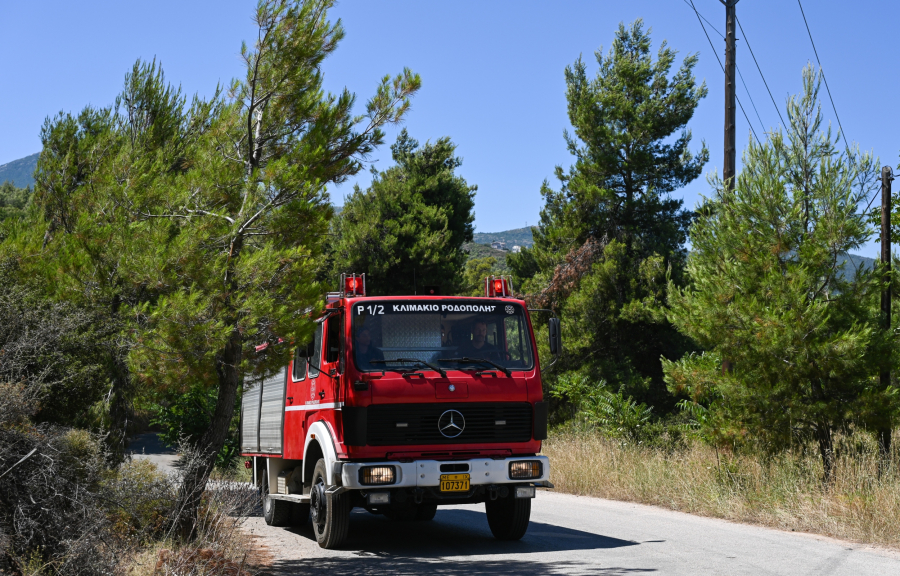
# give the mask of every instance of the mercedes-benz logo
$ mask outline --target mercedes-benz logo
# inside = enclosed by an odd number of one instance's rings
[[[448,438],[454,438],[460,435],[463,431],[465,427],[465,420],[462,414],[456,410],[446,410],[440,417],[438,423],[438,427],[441,434]]]

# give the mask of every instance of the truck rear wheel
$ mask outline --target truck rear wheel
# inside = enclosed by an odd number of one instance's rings
[[[316,538],[320,547],[328,549],[338,548],[346,540],[349,528],[350,506],[350,501],[347,494],[332,495],[330,501],[326,494],[327,483],[326,465],[324,459],[319,459],[314,470],[310,495],[310,517]]]
[[[278,500],[271,498],[269,489],[268,476],[267,473],[262,480],[263,514],[265,520],[268,525],[279,527],[290,526],[292,517],[292,503],[282,500]]]
[[[486,501],[486,513],[490,530],[497,539],[509,541],[522,539],[528,528],[531,508],[531,499],[527,498],[518,499],[511,496]]]

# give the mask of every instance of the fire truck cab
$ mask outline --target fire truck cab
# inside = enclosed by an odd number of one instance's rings
[[[524,301],[511,297],[509,279],[489,277],[485,282],[485,297],[415,296],[366,297],[364,276],[342,276],[340,292],[329,294],[311,344],[297,346],[290,364],[271,377],[244,385],[241,413],[241,454],[252,458],[253,481],[262,493],[265,522],[278,526],[311,524],[321,547],[338,548],[347,538],[351,508],[357,507],[401,521],[431,521],[440,505],[484,502],[489,527],[497,539],[518,540],[526,533],[536,487],[549,487],[549,459],[540,455],[541,441],[547,437],[548,409],[543,399],[540,368],[529,312]],[[561,344],[558,318],[550,318],[550,353],[558,354]]]

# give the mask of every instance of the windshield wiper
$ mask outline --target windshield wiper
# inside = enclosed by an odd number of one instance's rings
[[[439,362],[447,362],[470,363],[477,363],[488,364],[505,373],[510,378],[512,375],[511,371],[507,368],[497,363],[487,359],[462,357],[460,358],[438,359]]]
[[[369,364],[382,363],[393,363],[397,362],[408,363],[416,363],[422,366],[425,366],[439,373],[442,377],[446,378],[446,372],[441,368],[423,360],[407,358],[395,358],[397,359],[379,360],[370,360]]]

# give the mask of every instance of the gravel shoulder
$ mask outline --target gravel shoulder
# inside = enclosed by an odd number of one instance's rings
[[[691,515],[643,505],[541,491],[534,501],[530,531],[520,542],[498,542],[491,537],[481,504],[440,508],[433,522],[400,523],[356,509],[352,514],[350,537],[343,550],[331,551],[318,548],[310,527],[291,529],[268,527],[260,517],[248,518],[244,528],[255,537],[270,561],[266,571],[274,575],[303,574],[324,571],[332,575],[406,574],[463,574],[473,576],[500,574],[589,574],[612,575],[640,574],[819,575],[900,574],[900,553],[813,535],[793,533]]]

